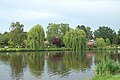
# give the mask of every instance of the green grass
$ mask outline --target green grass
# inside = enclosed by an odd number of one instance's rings
[[[69,48],[61,47],[63,48],[45,48],[45,51],[71,51],[73,49]]]
[[[118,48],[116,47],[105,47],[101,48],[90,48],[90,50],[118,50]],[[86,48],[86,50],[89,50],[89,48]]]
[[[109,73],[113,74],[119,72],[120,72],[120,64],[117,62],[116,62],[113,60],[107,57],[105,57],[105,58],[100,61],[102,62],[97,63],[94,70],[95,70],[96,75],[106,75],[104,74]]]
[[[69,48],[63,48],[65,47],[61,48],[47,48],[38,50],[27,48],[0,48],[0,52],[24,52],[27,51],[25,52],[30,51],[71,51],[73,49]]]
[[[35,49],[25,48],[0,48],[0,52],[17,52],[30,51],[36,51]],[[36,50],[38,51],[72,51],[72,49],[70,48],[61,47],[63,48],[53,47],[55,48],[50,47],[52,48],[45,48],[44,50]],[[119,49],[115,47],[111,47],[109,48],[106,47],[104,48],[99,49],[101,48],[91,48],[90,50],[116,50]],[[88,50],[90,49],[88,48],[84,49],[87,50]]]
[[[116,62],[113,60],[107,57],[106,57],[103,59],[98,63],[96,65],[94,69],[95,73],[95,77],[94,75],[93,80],[120,80],[120,64],[117,62]]]
[[[95,80],[120,80],[120,74],[113,75],[111,74],[107,74],[104,76],[96,76],[92,79]]]
[[[26,48],[0,48],[0,52],[17,52],[30,51],[34,51],[34,49]]]

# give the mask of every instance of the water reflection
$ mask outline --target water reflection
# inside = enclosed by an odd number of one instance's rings
[[[118,51],[111,51],[110,53],[110,57],[115,60],[115,61],[120,62],[120,52]]]
[[[26,53],[26,61],[31,73],[35,76],[38,77],[40,77],[43,71],[44,63],[44,54],[40,53]]]
[[[26,65],[25,66],[24,60],[24,56],[18,53],[16,54],[10,54],[9,63],[11,70],[11,75],[13,79],[18,80],[22,77],[23,73],[23,70]]]
[[[85,51],[83,52],[37,52],[19,53],[0,53],[0,65],[3,65],[8,67],[7,71],[4,67],[0,67],[0,70],[4,69],[4,75],[6,75],[6,77],[2,77],[0,79],[9,80],[20,80],[20,79],[24,80],[28,79],[31,80],[35,79],[50,80],[48,79],[55,80],[71,80],[72,76],[73,77],[77,79],[83,78],[86,80],[86,76],[91,78],[88,79],[88,80],[92,79],[92,77],[94,74],[92,70],[95,64],[93,63],[99,61],[106,56],[108,56],[115,60],[120,61],[120,53],[119,53],[115,51]],[[10,77],[7,77],[6,73],[7,75],[8,73]],[[82,75],[86,73],[86,75]],[[2,75],[1,73],[0,76]]]

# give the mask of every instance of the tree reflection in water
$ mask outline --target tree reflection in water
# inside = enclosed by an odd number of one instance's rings
[[[24,55],[17,53],[18,54],[12,53],[8,54],[10,55],[9,62],[9,64],[11,68],[11,75],[13,79],[18,80],[22,77],[23,73],[23,69],[26,65],[24,63]]]
[[[83,71],[87,68],[90,68],[90,66],[92,63],[92,57],[94,54],[88,57],[89,56],[85,56],[87,55],[85,54],[89,55],[93,53],[91,52],[90,54],[88,51],[88,54],[87,53],[83,52],[58,52],[56,53],[50,53],[46,54],[46,58],[48,63],[49,72],[52,74],[55,74],[63,76],[67,76],[70,72],[71,70],[75,70],[79,72],[79,71]]]
[[[25,71],[28,71],[30,76],[27,77],[32,77],[34,79],[44,79],[49,78],[53,79],[50,77],[56,75],[61,77],[70,76],[70,75],[72,72],[77,73],[83,72],[90,69],[95,65],[94,62],[98,62],[99,61],[106,56],[110,57],[115,60],[120,62],[120,53],[117,51],[106,51],[102,50],[100,51],[92,51],[74,52],[67,51],[63,52],[35,52],[21,53],[23,52],[17,53],[0,53],[0,64],[4,65],[9,66],[10,73],[9,74],[11,77],[11,79],[18,80],[23,78],[24,80]]]
[[[29,67],[31,73],[36,77],[40,77],[43,71],[44,63],[44,54],[42,53],[28,53],[26,57],[27,59],[27,63]]]

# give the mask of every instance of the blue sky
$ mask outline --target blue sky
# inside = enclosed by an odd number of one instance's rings
[[[99,26],[104,26],[102,25],[108,26],[117,31],[120,29],[120,0],[0,0],[0,32],[2,32],[9,31],[9,27],[11,22],[14,22],[19,21],[23,24],[25,25],[24,30],[27,31],[32,27],[37,24],[38,24],[42,25],[45,30],[49,22],[50,23],[66,23],[70,24],[70,27],[75,28],[79,23],[79,25],[83,24],[87,26],[90,26],[93,30],[98,29]]]

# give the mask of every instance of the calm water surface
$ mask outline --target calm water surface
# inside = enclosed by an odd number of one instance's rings
[[[96,63],[97,62],[98,62],[103,58],[106,56],[110,57],[111,58],[120,62],[120,52],[118,51],[93,51],[75,52],[70,52],[64,51],[66,52],[23,52],[25,53],[21,52],[15,53],[11,52],[7,53],[0,53],[0,80],[92,80],[92,78],[94,75],[93,69]]]

